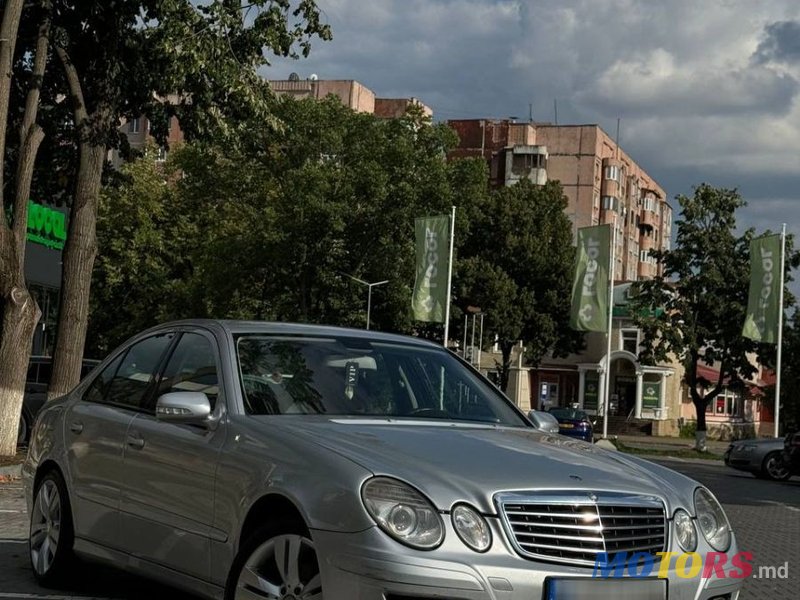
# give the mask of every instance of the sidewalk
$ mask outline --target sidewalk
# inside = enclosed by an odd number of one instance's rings
[[[621,435],[616,438],[628,447],[647,450],[647,449],[668,451],[673,450],[677,451],[694,449],[694,439],[687,438],[644,436],[639,436]],[[707,440],[707,451],[712,454],[722,456],[731,443],[727,441]]]

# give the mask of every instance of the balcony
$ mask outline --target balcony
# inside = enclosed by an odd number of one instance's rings
[[[527,179],[538,185],[543,185],[547,183],[547,167],[548,153],[547,146],[517,145],[505,148],[505,185],[509,186],[523,179]]]
[[[640,214],[640,226],[645,226],[650,228],[654,228],[660,225],[658,217],[655,212],[647,209],[643,209]]]

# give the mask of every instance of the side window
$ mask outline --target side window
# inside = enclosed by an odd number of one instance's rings
[[[141,341],[130,347],[124,357],[115,375],[109,384],[105,399],[107,403],[128,406],[132,408],[143,408],[146,395],[164,353],[174,336],[173,333],[152,336]]]
[[[83,396],[83,401],[96,402],[103,402],[109,385],[114,377],[121,361],[125,353],[121,354],[107,366],[103,370],[94,380]]]
[[[216,352],[211,342],[204,336],[194,333],[185,333],[181,337],[167,364],[159,384],[157,396],[173,392],[201,392],[207,395],[213,410],[219,394],[219,384],[216,359]]]

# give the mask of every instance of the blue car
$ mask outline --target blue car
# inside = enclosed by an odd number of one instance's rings
[[[559,434],[580,439],[591,443],[593,440],[593,428],[592,423],[587,414],[583,411],[578,409],[558,407],[550,409],[549,412],[558,420],[559,426]]]

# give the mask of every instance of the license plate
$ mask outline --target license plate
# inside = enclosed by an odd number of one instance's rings
[[[594,600],[598,598],[611,598],[625,600],[667,600],[667,579],[600,579],[590,578],[571,579],[549,578],[546,581],[544,600]]]
[[[560,424],[559,426],[560,428],[569,429],[574,428],[574,425],[572,424]]]

